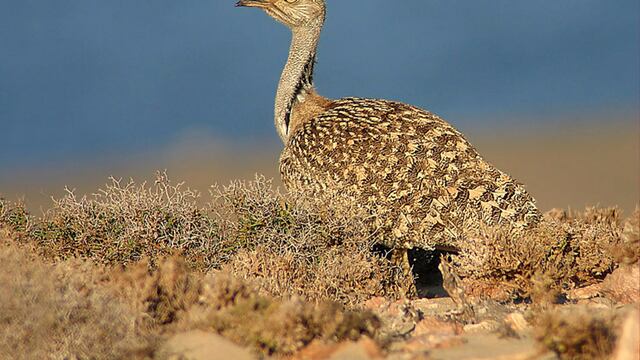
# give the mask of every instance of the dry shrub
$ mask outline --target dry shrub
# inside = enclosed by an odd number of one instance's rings
[[[136,315],[120,301],[108,292],[94,286],[96,279],[91,270],[79,264],[65,262],[54,265],[45,264],[12,247],[8,247],[4,244],[0,245],[0,282],[3,288],[0,294],[0,353],[11,358],[21,359],[50,358],[78,358],[111,359],[147,358],[153,345],[153,338],[137,334],[133,321]]]
[[[14,203],[0,197],[0,229],[5,229],[13,231],[25,231],[28,227],[30,222],[30,218],[23,203]]]
[[[260,294],[254,284],[233,276],[225,272],[213,272],[208,275],[190,272],[181,257],[173,257],[162,261],[156,269],[151,270],[142,264],[117,272],[109,279],[109,286],[130,303],[130,307],[143,314],[138,320],[139,327],[150,332],[157,332],[167,335],[196,328],[215,332],[241,345],[251,347],[258,353],[283,355],[293,353],[315,340],[336,341],[359,338],[363,335],[375,335],[380,324],[378,319],[368,311],[345,310],[342,305],[334,302],[306,302],[300,299],[276,299],[270,296]]]
[[[578,211],[574,209],[565,210],[563,209],[552,209],[545,214],[545,218],[550,218],[562,222],[580,222],[595,225],[601,225],[611,227],[619,227],[622,221],[622,211],[616,207],[599,208],[597,207],[591,206],[582,211]]]
[[[509,229],[499,229],[483,228],[468,242],[463,244],[459,254],[454,259],[461,275],[473,279],[488,279],[509,282],[512,287],[522,293],[528,294],[537,288],[551,290],[591,284],[602,279],[617,267],[615,250],[622,242],[620,235],[620,221],[616,210],[606,209],[588,209],[585,213],[559,216],[557,212],[553,213],[532,230],[517,234]]]
[[[558,355],[562,359],[605,359],[612,353],[616,340],[616,334],[618,329],[616,315],[610,311],[596,312],[592,309],[582,306],[569,306],[565,307],[558,307],[537,316],[534,329],[534,335],[541,344]]]
[[[622,237],[621,235],[622,243],[613,249],[613,254],[618,263],[628,265],[638,263],[640,260],[640,208],[636,208],[635,212],[627,219],[626,219],[622,225]]]
[[[251,347],[261,353],[268,355],[290,355],[316,340],[331,342],[345,340],[356,340],[364,335],[375,336],[380,325],[378,318],[370,312],[346,310],[340,305],[334,302],[309,303],[296,298],[277,301],[272,298],[258,294],[249,284],[222,272],[209,277],[204,283],[202,294],[198,303],[190,312],[183,325],[190,328],[194,326],[214,331],[240,344]]]
[[[71,191],[64,197],[54,201],[53,207],[43,217],[20,229],[12,224],[11,229],[22,231],[24,240],[34,244],[42,253],[51,258],[79,257],[92,259],[102,264],[125,265],[147,259],[150,267],[155,267],[161,257],[181,252],[190,268],[204,271],[224,267],[245,279],[259,279],[263,291],[274,296],[297,295],[313,300],[329,299],[353,306],[373,296],[400,297],[406,286],[399,270],[385,258],[372,253],[375,231],[371,231],[369,219],[354,206],[348,205],[337,197],[319,200],[300,193],[281,193],[261,176],[250,182],[234,182],[224,188],[214,187],[212,191],[213,201],[204,208],[197,205],[198,194],[178,184],[173,186],[164,173],[159,173],[154,184],[115,181],[92,196],[79,198]],[[11,215],[3,218],[23,218]]]
[[[71,191],[64,197],[54,201],[53,207],[40,219],[32,219],[19,207],[1,206],[0,222],[20,233],[22,241],[34,246],[48,258],[87,258],[106,265],[129,265],[145,259],[150,268],[155,268],[160,258],[178,253],[182,254],[190,268],[205,271],[224,267],[244,279],[258,279],[262,292],[277,296],[297,295],[314,300],[331,300],[354,306],[373,296],[400,297],[406,285],[400,271],[385,258],[372,253],[375,232],[370,231],[368,219],[353,206],[346,205],[338,197],[320,200],[298,193],[282,194],[261,176],[250,182],[234,182],[223,188],[213,187],[212,200],[205,208],[197,205],[198,194],[178,184],[173,185],[164,173],[159,173],[154,184],[115,181],[91,196],[79,198]]]
[[[597,229],[601,232],[608,232],[618,238],[616,242],[602,250],[609,256],[613,258],[616,264],[625,264],[625,265],[637,263],[640,259],[640,207],[636,207],[636,209],[628,218],[623,219],[621,211],[616,207],[605,208],[587,207],[584,211],[566,210],[555,209],[547,213],[546,216],[578,228],[591,227],[592,230]]]
[[[158,172],[156,182],[150,186],[145,183],[137,185],[132,181],[126,183],[112,178],[111,183],[90,197],[77,198],[71,190],[65,197],[55,200],[53,206],[45,215],[43,219],[28,230],[29,237],[37,242],[38,246],[47,256],[65,258],[78,256],[92,259],[104,264],[126,264],[138,261],[145,257],[154,265],[158,258],[179,251],[183,253],[191,265],[196,268],[205,269],[217,266],[218,243],[216,225],[196,203],[198,193],[184,188],[182,183],[174,185],[169,181],[165,173]]]
[[[355,205],[344,201],[338,194],[317,199],[302,192],[281,193],[261,176],[250,182],[234,182],[226,187],[213,187],[213,199],[207,207],[197,206],[198,194],[168,180],[165,173],[159,173],[155,184],[122,183],[115,180],[93,196],[78,199],[73,192],[55,202],[53,207],[41,220],[29,218],[21,207],[0,202],[0,223],[24,234],[23,238],[51,258],[85,257],[103,264],[130,264],[146,258],[151,268],[156,267],[160,258],[178,252],[184,256],[189,267],[197,270],[225,269],[244,279],[255,280],[263,293],[275,296],[295,295],[314,300],[332,300],[353,307],[374,296],[397,298],[405,294],[407,283],[400,270],[385,258],[372,253],[373,244],[380,241],[383,231],[372,227],[372,218]],[[527,294],[535,290],[534,277],[541,280],[536,288],[554,290],[590,284],[602,279],[621,262],[638,260],[637,220],[623,223],[618,210],[590,208],[583,212],[553,211],[536,229],[518,234],[508,229],[481,228],[470,240],[462,243],[459,254],[453,258],[457,273],[466,279],[487,280],[491,283],[506,283],[517,292]]]
[[[153,357],[162,340],[178,332],[196,329],[203,329],[218,333],[241,345],[248,346],[259,353],[278,355],[292,354],[316,339],[331,342],[345,340],[358,340],[362,335],[376,336],[381,325],[377,317],[368,311],[348,310],[341,304],[328,301],[308,302],[298,298],[279,299],[260,294],[254,284],[222,272],[213,272],[207,275],[189,270],[183,258],[176,256],[160,260],[158,267],[150,268],[144,261],[126,268],[99,267],[87,261],[75,260],[47,264],[24,248],[2,244],[0,250],[0,281],[4,286],[0,296],[0,352],[20,359],[43,358],[64,358],[129,359]]]
[[[114,269],[108,278],[109,286],[120,297],[127,300],[130,307],[145,315],[138,319],[140,328],[150,331],[157,329],[165,332],[168,326],[174,325],[189,308],[198,301],[201,291],[203,273],[190,271],[184,259],[178,255],[160,260],[158,266],[152,269],[145,260],[126,268]]]
[[[236,182],[222,189],[214,188],[215,201],[213,208],[220,225],[223,247],[236,246],[236,253],[225,268],[242,278],[257,280],[263,291],[274,296],[299,295],[307,299],[327,299],[354,306],[374,296],[399,297],[403,292],[401,272],[385,258],[373,254],[372,247],[376,241],[365,216],[358,209],[343,202],[337,197],[319,200],[300,193],[281,194],[272,188],[271,183],[260,177],[252,182]]]

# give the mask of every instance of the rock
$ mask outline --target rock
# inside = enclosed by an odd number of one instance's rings
[[[618,340],[616,348],[612,357],[615,360],[640,360],[640,313],[637,308],[629,312],[623,324]]]
[[[626,304],[634,303],[640,301],[640,266],[637,264],[627,266],[623,266],[617,269],[606,277],[601,283],[595,284],[585,287],[572,290],[567,293],[567,297],[572,300],[585,300],[597,298],[599,296],[604,296],[613,301]]]
[[[291,357],[291,359],[318,360],[322,360],[327,359],[337,350],[339,345],[331,343],[331,344],[318,340],[314,340],[307,346]]]
[[[390,302],[383,297],[373,297],[365,302],[364,305],[365,308],[370,310],[375,311],[383,307],[383,305],[387,304]]]
[[[449,296],[445,298],[420,299],[413,301],[413,306],[420,311],[427,317],[432,316],[439,316],[443,314],[449,313],[457,309],[457,306]]]
[[[412,335],[417,337],[418,336],[437,334],[452,336],[458,335],[462,333],[462,327],[458,323],[442,321],[434,317],[427,317],[417,323],[414,331]]]
[[[417,323],[411,338],[400,348],[401,351],[410,352],[422,352],[437,348],[445,348],[461,344],[462,342],[458,335],[462,334],[462,326],[453,322],[445,322],[432,317],[428,317]]]
[[[401,318],[410,315],[414,317],[416,310],[413,306],[411,301],[405,299],[396,301],[390,302],[381,298],[373,298],[366,302],[365,303],[365,308],[370,310],[382,317]]]
[[[224,360],[228,359],[241,360],[245,360],[258,359],[250,351],[237,345],[226,339],[216,334],[198,330],[194,330],[174,335],[160,348],[158,358],[188,360]]]
[[[501,328],[500,323],[496,321],[492,320],[486,320],[476,324],[469,324],[464,326],[464,332],[470,334],[491,333]]]
[[[335,344],[331,344],[316,340],[302,350],[291,357],[290,359],[317,360],[324,360],[328,359],[335,360],[374,360],[383,358],[382,352],[378,346],[371,338],[365,337],[356,342],[352,341]]]
[[[606,277],[602,284],[601,293],[611,299],[618,302],[628,304],[640,302],[640,267],[637,263],[632,265],[620,267]]]
[[[444,349],[462,345],[464,341],[463,337],[455,336],[428,335],[430,336],[423,336],[410,339],[404,344],[402,346],[396,347],[396,350],[404,353],[413,354],[424,354],[435,349]]]
[[[369,309],[381,319],[383,327],[380,331],[383,336],[394,337],[402,337],[407,335],[412,332],[416,324],[421,319],[421,313],[413,305],[411,301],[405,299],[392,302],[379,298],[373,298],[365,303],[365,308]]]
[[[601,297],[596,297],[594,298],[586,299],[577,301],[575,305],[583,305],[593,310],[609,310],[615,307],[615,302],[610,299]]]
[[[328,358],[331,360],[366,360],[381,359],[383,358],[381,350],[374,341],[367,337],[364,337],[356,342],[351,342],[340,344],[333,354]]]
[[[496,335],[474,335],[464,337],[465,341],[463,345],[444,349],[435,349],[429,353],[431,359],[452,360],[450,359],[463,360],[529,360],[533,359],[540,360],[548,360],[557,359],[556,355],[549,351],[540,349],[536,343],[531,338],[525,337],[517,339],[511,338],[503,339]]]
[[[510,328],[517,333],[522,333],[529,330],[531,328],[530,325],[524,317],[522,313],[516,312],[508,315],[505,319],[505,321]]]
[[[476,302],[482,299],[491,299],[499,302],[510,301],[513,297],[513,292],[514,288],[507,283],[496,280],[480,279],[464,278],[462,281],[462,285],[465,289],[467,295],[472,303]]]
[[[602,283],[597,283],[599,284],[594,284],[589,286],[573,289],[567,292],[567,298],[571,300],[581,300],[590,299],[601,295],[602,287]]]

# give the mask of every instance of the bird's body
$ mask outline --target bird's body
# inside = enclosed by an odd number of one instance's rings
[[[377,228],[384,229],[383,243],[395,249],[432,248],[439,246],[454,246],[465,239],[465,233],[482,225],[507,225],[515,229],[521,229],[537,224],[539,213],[532,198],[521,185],[483,160],[462,134],[436,115],[412,106],[393,101],[352,98],[331,100],[318,95],[313,86],[313,73],[317,45],[325,14],[324,0],[241,0],[237,5],[263,8],[269,15],[291,27],[293,36],[289,57],[281,78],[276,97],[275,116],[276,128],[285,145],[280,161],[282,180],[288,188],[300,188],[319,196],[330,193],[340,193],[371,214]]]
[[[374,215],[376,228],[386,229],[383,240],[387,246],[407,248],[416,247],[456,246],[458,241],[463,241],[467,232],[483,224],[492,225],[508,225],[523,229],[538,222],[538,213],[533,200],[521,185],[483,160],[462,134],[436,115],[402,103],[380,100],[347,98],[323,103],[323,111],[301,123],[291,134],[280,159],[280,168],[283,181],[287,187],[309,190],[319,195],[335,191],[345,196]]]

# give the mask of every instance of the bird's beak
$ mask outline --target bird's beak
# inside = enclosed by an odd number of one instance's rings
[[[269,3],[267,0],[241,0],[237,2],[235,6],[238,7],[251,7],[264,8],[268,7]]]

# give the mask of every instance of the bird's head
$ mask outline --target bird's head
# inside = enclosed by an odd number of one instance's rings
[[[301,27],[311,26],[318,23],[318,21],[323,22],[325,14],[325,4],[324,0],[241,0],[236,3],[236,6],[253,7],[261,8],[270,16],[294,30]]]

